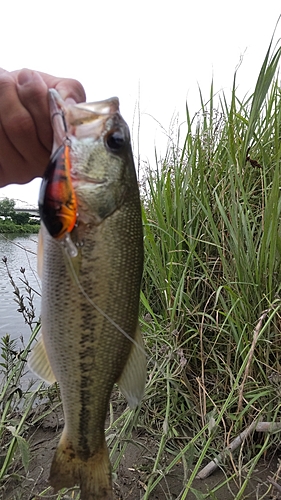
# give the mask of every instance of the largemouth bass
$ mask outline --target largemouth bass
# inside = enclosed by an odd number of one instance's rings
[[[51,114],[54,130],[54,148],[50,166],[43,181],[40,202],[43,218],[39,237],[38,268],[42,278],[42,334],[30,356],[29,365],[36,374],[49,383],[58,382],[60,387],[65,423],[62,435],[51,466],[50,483],[56,491],[64,487],[81,486],[81,500],[112,500],[111,468],[104,433],[105,420],[113,385],[117,382],[132,409],[138,404],[143,394],[146,375],[146,359],[138,323],[139,296],[143,265],[143,241],[140,198],[131,148],[129,130],[119,111],[118,98],[91,104],[66,105],[53,89],[50,95]],[[61,190],[59,184],[64,182],[66,176],[67,188]],[[59,183],[55,190],[51,189],[53,183]],[[54,200],[54,192],[58,194],[59,200]],[[56,175],[57,160],[60,173]],[[66,157],[64,146],[69,148]],[[68,204],[68,199],[76,201]]]

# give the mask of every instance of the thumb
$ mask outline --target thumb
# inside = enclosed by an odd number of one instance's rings
[[[74,79],[57,79],[57,82],[55,82],[54,88],[58,91],[63,100],[72,100],[77,103],[81,102],[85,102],[86,96],[84,89],[81,83]]]

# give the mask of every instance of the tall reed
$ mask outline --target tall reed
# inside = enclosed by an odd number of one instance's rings
[[[274,422],[280,418],[280,366],[281,246],[280,223],[281,92],[277,72],[281,49],[278,45],[273,49],[271,42],[260,71],[254,92],[251,96],[241,100],[237,94],[237,76],[235,72],[231,98],[229,103],[223,92],[217,95],[211,82],[210,94],[206,103],[200,92],[201,109],[193,118],[186,108],[187,135],[182,149],[178,144],[170,145],[164,160],[147,169],[144,183],[143,210],[146,255],[142,299],[143,326],[153,358],[158,357],[159,377],[154,379],[153,393],[157,395],[159,417],[168,432],[159,446],[163,452],[173,429],[192,440],[183,453],[179,450],[178,459],[191,448],[196,467],[190,477],[194,478],[203,460],[214,457],[236,436],[252,422],[258,419]],[[166,363],[164,368],[158,355],[164,345],[166,350]],[[145,498],[149,497],[156,483],[151,480]],[[185,498],[193,486],[190,480],[181,498]],[[267,439],[266,449],[270,448],[277,440]],[[260,447],[253,446],[253,456],[258,457]]]

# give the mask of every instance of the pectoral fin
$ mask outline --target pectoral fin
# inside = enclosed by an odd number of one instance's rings
[[[134,409],[140,402],[144,392],[146,377],[146,354],[145,354],[143,341],[140,329],[138,324],[135,340],[136,343],[133,343],[129,357],[122,374],[117,383],[121,391],[126,398],[131,409]]]
[[[50,365],[49,361],[45,347],[42,335],[41,334],[38,341],[33,348],[28,358],[28,367],[39,377],[49,384],[52,384],[57,381]]]

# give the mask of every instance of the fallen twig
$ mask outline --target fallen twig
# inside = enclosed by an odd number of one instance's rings
[[[248,361],[246,367],[243,379],[240,388],[239,392],[238,409],[237,411],[240,412],[242,407],[243,396],[244,388],[245,383],[248,377],[249,372],[253,357],[255,349],[261,329],[262,329],[263,322],[267,315],[270,310],[271,309],[268,309],[263,312],[258,321],[253,333],[253,339],[251,347],[249,353]]]
[[[200,471],[196,477],[198,479],[204,479],[211,475],[219,466],[222,461],[232,452],[239,447],[248,436],[254,431],[259,432],[269,432],[271,433],[281,431],[281,423],[263,422],[257,422],[255,421],[249,426],[234,439],[215,459],[210,462]]]
[[[281,486],[275,481],[270,477],[268,477],[268,482],[272,484],[277,491],[281,492]]]

